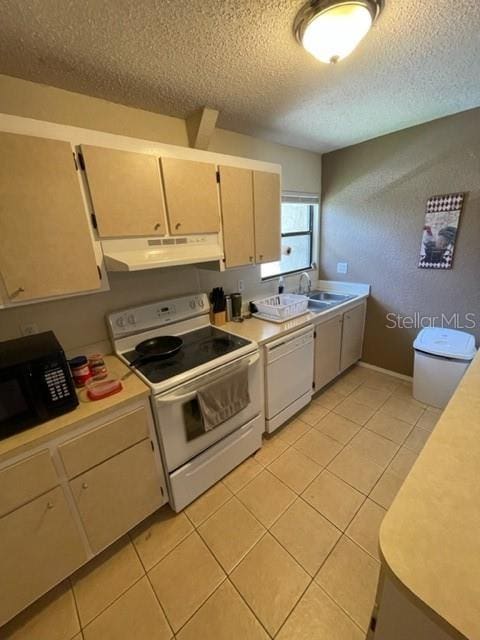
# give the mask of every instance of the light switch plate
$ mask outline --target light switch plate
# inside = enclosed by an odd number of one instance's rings
[[[348,263],[344,262],[338,262],[337,265],[337,273],[342,274],[346,274],[348,271]]]
[[[238,279],[238,292],[242,293],[244,290],[244,281],[240,279],[239,281]]]

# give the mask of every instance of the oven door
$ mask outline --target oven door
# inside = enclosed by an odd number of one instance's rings
[[[234,431],[240,428],[261,413],[263,392],[259,353],[255,352],[226,365],[217,368],[174,389],[153,398],[157,428],[166,466],[170,473]],[[240,366],[247,366],[250,403],[241,411],[210,431],[204,431],[197,401],[197,390],[217,381],[230,372],[237,370]]]

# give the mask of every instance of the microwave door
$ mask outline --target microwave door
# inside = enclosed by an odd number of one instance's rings
[[[0,371],[0,438],[3,438],[34,425],[39,421],[39,417],[35,400],[31,392],[31,386],[30,382],[31,370],[22,370],[10,369],[5,371]]]

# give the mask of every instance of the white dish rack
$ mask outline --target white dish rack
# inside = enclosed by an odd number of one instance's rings
[[[278,323],[281,323],[304,314],[308,312],[308,299],[305,295],[289,294],[282,293],[259,300],[254,300],[253,303],[258,310],[253,315],[258,318]]]

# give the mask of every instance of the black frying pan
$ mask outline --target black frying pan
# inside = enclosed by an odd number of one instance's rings
[[[134,367],[143,362],[150,360],[160,360],[170,357],[178,352],[183,345],[183,341],[181,338],[174,336],[160,336],[143,341],[136,346],[135,350],[139,355],[130,363],[129,367]]]

